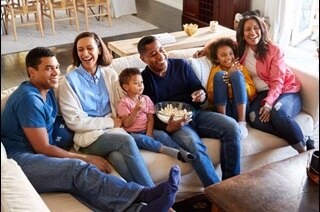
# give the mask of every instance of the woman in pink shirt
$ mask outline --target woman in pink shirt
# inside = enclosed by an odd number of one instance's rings
[[[314,148],[314,142],[309,136],[305,136],[302,130],[298,124],[294,119],[301,111],[300,83],[291,70],[286,66],[283,53],[278,46],[271,42],[265,23],[261,18],[252,14],[244,15],[238,26],[236,38],[239,46],[239,51],[240,63],[247,67],[257,90],[257,96],[251,103],[249,109],[249,122],[253,127],[268,133],[276,135],[283,138],[295,149],[300,153],[306,151],[306,147],[310,149]]]
[[[147,95],[142,95],[144,88],[143,81],[139,69],[133,68],[127,68],[122,71],[119,77],[120,86],[126,91],[126,95],[120,101],[117,106],[117,113],[122,120],[124,129],[133,136],[139,148],[148,150],[154,152],[163,153],[176,158],[183,162],[188,162],[195,159],[195,155],[184,150],[178,144],[174,142],[166,132],[158,130],[154,130],[154,105],[151,99]]]

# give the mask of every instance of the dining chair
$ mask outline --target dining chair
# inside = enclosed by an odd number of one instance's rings
[[[39,0],[20,0],[18,5],[17,3],[12,0],[7,0],[6,9],[5,20],[6,26],[8,26],[8,22],[12,22],[12,26],[14,39],[16,42],[17,38],[17,27],[33,26],[36,25],[38,32],[39,30],[42,38],[44,36],[40,12],[40,4]],[[34,16],[35,18],[34,22],[30,20],[29,19],[29,14]],[[16,22],[16,17],[20,16],[21,20],[20,24]],[[22,21],[24,16],[28,17],[26,22]]]
[[[69,20],[69,23],[72,24],[72,20],[76,21],[75,22],[77,32],[79,32],[79,24],[77,12],[76,0],[41,0],[41,5],[42,21],[44,20],[43,16],[49,17],[51,20],[51,25],[53,34],[55,35],[55,22],[58,22],[65,21]],[[66,11],[66,15],[61,12],[60,13],[57,11]]]
[[[5,0],[1,0],[1,35],[6,35],[8,34],[7,30],[7,26],[5,22],[7,11],[7,2]]]
[[[99,21],[103,18],[107,16],[108,18],[109,26],[112,26],[112,22],[110,4],[110,0],[77,0],[77,7],[79,12],[84,13],[85,17],[86,30],[88,31],[89,29],[88,17],[95,17],[97,21]]]

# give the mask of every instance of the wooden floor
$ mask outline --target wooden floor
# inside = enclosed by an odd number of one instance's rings
[[[158,27],[159,29],[152,30],[141,32],[134,33],[111,37],[103,38],[105,43],[112,41],[132,38],[164,32],[169,32],[180,31],[182,28],[181,21],[181,17],[182,11],[158,2],[151,0],[136,0],[137,12],[137,17],[150,23]],[[28,52],[18,52],[20,53],[15,53],[1,56],[1,91],[18,85],[22,82],[28,79],[26,72],[25,61],[25,57]],[[57,58],[61,66],[62,73],[65,73],[66,69],[72,60],[71,55],[72,44],[67,44],[63,45],[59,45],[51,48],[56,52]]]

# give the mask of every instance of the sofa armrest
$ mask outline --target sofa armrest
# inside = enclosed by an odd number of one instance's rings
[[[312,72],[307,72],[305,71],[292,66],[290,66],[290,67],[300,81],[301,83],[301,91],[300,91],[302,98],[302,110],[312,116],[314,122],[314,126],[317,126],[319,121],[319,72],[311,73]]]
[[[1,112],[2,112],[9,97],[18,87],[19,86],[15,86],[15,87],[10,88],[3,91],[1,91]]]
[[[24,211],[35,211],[48,212],[50,211],[37,192],[29,181],[24,173],[18,164],[12,159],[7,159],[1,166],[1,212]]]

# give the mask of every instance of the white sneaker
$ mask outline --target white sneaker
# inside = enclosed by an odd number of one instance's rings
[[[241,139],[245,139],[248,135],[247,123],[243,121],[239,122],[238,121],[240,132],[240,137]]]

